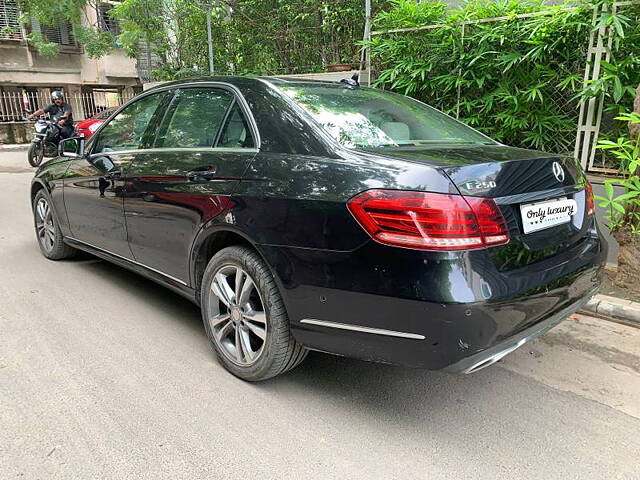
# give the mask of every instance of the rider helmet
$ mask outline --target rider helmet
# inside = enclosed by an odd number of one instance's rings
[[[63,99],[64,97],[64,95],[62,91],[60,91],[56,90],[51,93],[51,97],[52,101],[54,101],[58,99]]]

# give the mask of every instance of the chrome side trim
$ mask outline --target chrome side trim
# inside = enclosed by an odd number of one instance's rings
[[[90,247],[113,256],[124,260],[128,262],[145,268],[149,270],[159,274],[185,286],[189,286],[186,282],[182,280],[165,273],[161,271],[136,261],[114,253],[99,247],[93,245],[83,241],[68,236],[64,238]]]
[[[301,323],[339,329],[354,331],[365,333],[389,336],[420,340],[424,340],[425,336],[418,334],[375,328],[367,327],[356,325],[313,319],[304,319],[299,322]]]
[[[256,154],[260,151],[255,148],[243,148],[221,147],[178,147],[174,148],[168,147],[155,147],[153,148],[123,150],[98,153],[92,153],[89,157],[93,159],[100,156],[112,156],[132,154],[142,154],[158,152],[158,153],[167,152],[183,152],[206,153],[248,153],[252,153]]]

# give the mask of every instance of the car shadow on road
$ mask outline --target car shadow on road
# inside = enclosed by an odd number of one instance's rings
[[[488,398],[495,398],[497,384],[509,383],[513,374],[497,366],[472,375],[459,375],[363,361],[311,351],[306,360],[294,370],[282,376],[256,385],[261,391],[282,395],[298,397],[297,401],[306,402],[309,398],[323,399],[350,411],[355,416],[374,417],[381,421],[412,424],[417,420],[445,414],[452,414],[461,410],[477,409],[478,405],[490,403]]]
[[[353,415],[376,418],[380,421],[415,423],[418,418],[421,422],[426,418],[442,418],[455,413],[465,416],[480,407],[493,409],[490,399],[496,396],[496,388],[503,388],[515,374],[496,366],[470,376],[450,374],[362,361],[318,352],[311,352],[306,360],[294,370],[276,378],[261,383],[247,384],[261,393],[281,400],[306,402],[310,400],[331,402]],[[161,317],[190,327],[195,335],[205,337],[199,309],[196,305],[150,280],[114,264],[84,254],[72,261],[86,272],[99,276],[112,285],[122,289],[128,296],[137,297],[163,313]]]
[[[171,318],[191,326],[203,334],[204,330],[199,307],[180,295],[155,282],[127,269],[84,252],[81,252],[78,256],[68,262],[73,263],[86,272],[101,277],[111,285],[121,289],[128,295],[142,299],[146,303],[160,309]]]

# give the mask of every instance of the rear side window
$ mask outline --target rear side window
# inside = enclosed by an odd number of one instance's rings
[[[157,137],[155,146],[168,148],[191,147],[212,147],[215,141],[216,136],[225,118],[225,114],[233,99],[232,94],[222,89],[208,88],[190,88],[179,91],[173,101]]]
[[[239,106],[236,102],[232,108],[218,140],[217,147],[232,148],[253,148],[255,145],[249,126]]]
[[[165,96],[164,92],[146,96],[127,106],[110,121],[107,125],[102,128],[96,141],[93,153],[105,153],[114,151],[133,150],[140,148],[144,134],[153,115]]]

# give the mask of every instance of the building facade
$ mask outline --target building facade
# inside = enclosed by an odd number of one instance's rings
[[[62,90],[73,107],[75,119],[86,118],[105,108],[116,106],[142,90],[142,86],[137,69],[137,59],[128,57],[122,49],[116,49],[110,54],[97,59],[90,58],[76,42],[70,24],[63,24],[53,27],[39,25],[35,18],[27,29],[18,22],[19,11],[17,0],[0,0],[0,122],[18,121],[23,117],[25,109],[36,110],[49,102],[51,90]],[[106,0],[95,8],[88,8],[86,12],[87,21],[117,35],[118,24],[107,15],[113,3]],[[58,44],[60,53],[53,57],[39,55],[26,39],[30,31],[40,32],[48,41]]]

